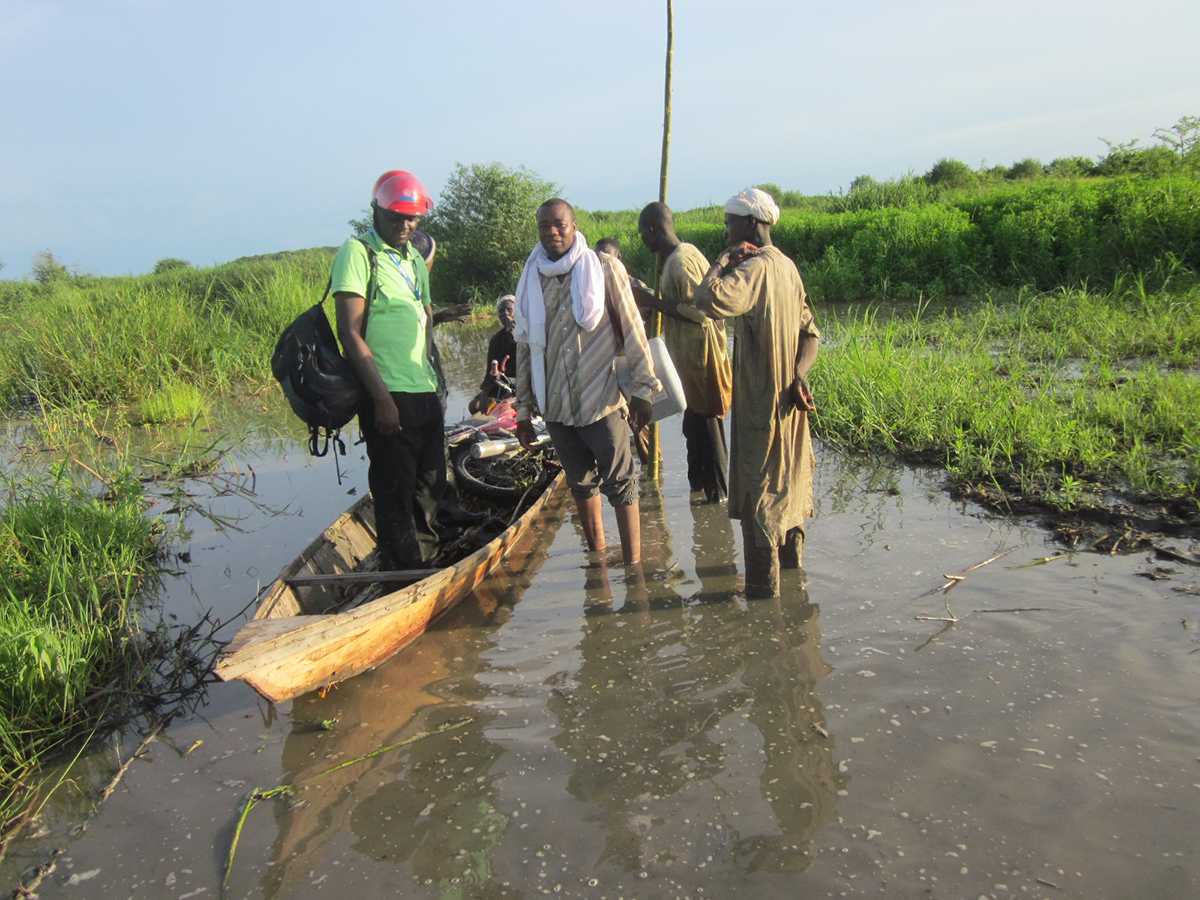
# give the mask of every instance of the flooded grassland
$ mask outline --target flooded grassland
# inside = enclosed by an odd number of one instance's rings
[[[1200,894],[1200,709],[1196,705],[1200,651],[1200,568],[1140,555],[1064,554],[1041,527],[948,498],[941,472],[856,460],[822,448],[806,573],[786,573],[780,601],[746,601],[740,593],[741,538],[721,507],[694,504],[688,494],[678,420],[664,424],[664,478],[642,487],[645,559],[641,572],[623,569],[616,555],[589,559],[569,503],[547,511],[535,536],[465,603],[390,662],[327,693],[272,707],[241,684],[214,684],[200,715],[175,722],[92,818],[90,784],[104,784],[117,764],[112,750],[96,752],[45,810],[38,834],[11,849],[2,871],[10,883],[54,848],[65,849],[39,891],[43,897],[217,897],[241,806],[252,789],[291,785],[293,793],[260,802],[247,817],[224,894],[233,897],[796,897],[1182,897]],[[337,486],[331,462],[308,460],[298,441],[258,437],[251,435],[225,457],[226,470],[253,474],[254,493],[216,491],[187,519],[174,574],[164,576],[163,612],[184,621],[233,615],[366,486],[362,446],[351,448],[346,482]],[[453,354],[451,415],[461,411],[475,373],[468,353]],[[947,577],[1004,551],[1008,553],[940,594]],[[945,615],[948,606],[958,623],[917,620]]]

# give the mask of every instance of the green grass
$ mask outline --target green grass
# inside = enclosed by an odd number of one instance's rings
[[[1039,289],[1111,282],[1139,274],[1153,285],[1163,284],[1177,271],[1200,270],[1200,180],[1176,177],[1157,179],[1050,179],[995,185],[980,190],[937,193],[937,202],[921,203],[922,189],[881,188],[882,197],[904,205],[879,208],[866,204],[838,212],[809,208],[787,208],[773,233],[778,246],[797,260],[814,301],[881,299],[948,298],[1025,285]],[[270,377],[267,363],[279,332],[319,296],[332,255],[330,250],[313,250],[240,261],[208,269],[179,268],[144,277],[59,279],[42,286],[0,281],[0,403],[10,405],[36,400],[45,410],[91,403],[126,408],[154,421],[188,417],[204,405],[202,401],[235,386],[263,384]],[[619,237],[630,270],[649,278],[654,264],[636,234],[636,211],[581,213],[580,227],[592,242],[607,235]],[[680,235],[714,257],[723,245],[723,213],[714,207],[679,214]],[[452,284],[434,268],[434,297],[460,297],[465,286]],[[192,385],[191,397],[184,397],[179,384]]]
[[[1171,366],[1193,366],[1200,357],[1200,288],[1152,294],[1123,282],[1110,292],[1062,291],[1022,295],[1007,303],[988,300],[968,309],[933,310],[928,305],[886,316],[872,308],[825,314],[823,352],[811,379],[819,402],[813,426],[825,443],[859,450],[882,451],[941,464],[961,486],[985,486],[993,497],[1018,497],[1061,510],[1100,505],[1106,493],[1173,504],[1183,515],[1200,521],[1200,377]]]
[[[189,383],[180,381],[168,381],[139,403],[136,410],[136,419],[142,424],[150,425],[176,423],[194,421],[207,415],[211,407],[209,400],[199,388]]]
[[[143,515],[142,494],[137,480],[126,476],[113,482],[111,495],[106,500],[89,495],[60,476],[43,484],[14,486],[0,517],[0,831],[25,808],[38,786],[38,764],[79,744],[111,715],[119,693],[111,690],[130,669],[137,635],[136,604],[144,582],[155,566],[157,526]]]
[[[837,210],[785,209],[772,235],[776,244],[797,262],[811,295],[820,302],[964,296],[999,287],[1033,286],[1040,289],[1087,284],[1109,284],[1118,276],[1140,273],[1149,276],[1178,267],[1200,270],[1200,179],[1178,176],[1158,179],[1131,178],[1045,179],[939,193],[925,203],[918,187],[894,206],[849,205]],[[646,279],[653,271],[653,260],[638,240],[635,212],[581,215],[580,225],[591,242],[607,236],[619,238],[628,267]],[[679,235],[713,258],[723,247],[723,215],[716,207],[677,215]]]
[[[34,301],[0,304],[0,393],[11,403],[35,397],[46,406],[72,405],[81,401],[128,405],[184,381],[210,394],[237,384],[269,379],[268,360],[279,332],[300,312],[319,298],[330,256],[316,251],[293,258],[234,264],[209,270],[178,270],[143,278],[77,279],[48,285]]]

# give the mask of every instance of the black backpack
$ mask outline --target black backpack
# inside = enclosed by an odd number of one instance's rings
[[[366,394],[351,362],[343,356],[323,307],[332,285],[332,273],[321,300],[296,318],[280,335],[271,359],[271,368],[293,410],[309,427],[309,452],[319,458],[327,454],[331,440],[344,456],[346,448],[338,433],[358,412]],[[368,255],[370,269],[363,323],[364,334],[376,283],[376,252],[365,242],[360,240]]]

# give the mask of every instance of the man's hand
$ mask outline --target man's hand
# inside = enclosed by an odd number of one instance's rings
[[[631,428],[635,434],[639,432],[650,423],[652,414],[652,406],[650,402],[635,396],[631,396],[628,401],[628,420]]]
[[[726,248],[717,258],[717,264],[723,270],[728,270],[737,266],[746,259],[761,253],[762,248],[748,242],[744,241]]]
[[[492,398],[487,391],[480,391],[469,401],[468,408],[468,413],[475,414],[485,412]]]
[[[644,310],[657,310],[661,309],[661,303],[659,299],[644,283],[637,281],[631,277],[630,282],[631,292],[638,307]]]
[[[433,316],[433,324],[436,325],[452,321],[459,322],[470,316],[472,309],[471,304],[463,303],[447,307],[443,307],[436,310]]]
[[[527,451],[534,451],[538,436],[529,419],[518,420],[516,427],[516,436],[522,447]]]
[[[381,397],[376,400],[374,406],[374,427],[377,432],[383,435],[392,435],[398,433],[401,428],[398,409],[394,400],[389,396]]]
[[[805,378],[797,377],[789,388],[789,392],[792,400],[796,407],[807,412],[815,412],[816,408],[812,393]]]

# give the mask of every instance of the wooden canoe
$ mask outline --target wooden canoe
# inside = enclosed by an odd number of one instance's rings
[[[357,606],[352,605],[363,585],[289,585],[286,580],[294,576],[349,573],[369,568],[375,557],[374,509],[367,495],[340,516],[284,570],[265,592],[251,621],[245,624],[219,656],[214,671],[222,680],[244,680],[268,700],[279,702],[343,681],[378,665],[420,636],[431,622],[471,593],[502,560],[512,547],[532,531],[545,508],[556,499],[564,482],[560,471],[533,504],[499,536],[461,560],[411,585],[384,593]]]

